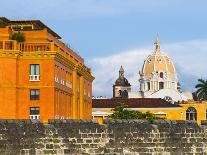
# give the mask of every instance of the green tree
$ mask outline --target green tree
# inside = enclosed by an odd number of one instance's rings
[[[25,37],[23,33],[21,32],[15,32],[11,37],[12,40],[16,40],[18,42],[24,42],[25,41]]]
[[[129,110],[126,108],[129,106],[122,103],[119,103],[118,107],[117,105],[113,110],[112,108],[113,114],[110,115],[109,118],[116,119],[145,119],[151,123],[152,123],[154,119],[158,119],[158,117],[155,117],[154,114],[153,114],[149,112],[144,113],[144,112]]]
[[[198,80],[198,84],[194,87],[198,90],[196,90],[196,94],[199,100],[207,100],[207,80],[199,79]]]

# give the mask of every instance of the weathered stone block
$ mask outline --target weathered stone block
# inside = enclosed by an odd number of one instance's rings
[[[57,154],[57,151],[55,150],[43,150],[43,153],[46,154]]]
[[[53,149],[53,144],[46,144],[46,149]]]
[[[92,143],[92,139],[86,139],[86,141],[85,139],[86,143]]]

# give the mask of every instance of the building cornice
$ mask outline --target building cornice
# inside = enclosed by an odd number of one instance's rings
[[[82,67],[83,66],[77,65],[77,72],[82,75],[85,76],[83,77],[90,81],[93,81],[95,78],[87,71],[85,71],[87,70]]]
[[[20,51],[18,50],[0,50],[0,57],[3,58],[17,58],[19,55]]]

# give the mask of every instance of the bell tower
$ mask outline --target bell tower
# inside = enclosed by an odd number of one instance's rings
[[[128,98],[128,92],[131,92],[131,86],[127,79],[125,78],[124,74],[124,70],[122,66],[121,65],[119,72],[119,76],[114,85],[113,86],[113,98]]]

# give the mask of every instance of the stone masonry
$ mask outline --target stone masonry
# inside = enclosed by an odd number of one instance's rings
[[[155,155],[184,155],[182,154],[191,155],[207,155],[207,122],[203,121],[202,125],[198,126],[195,122],[181,121],[177,121],[155,120],[152,125],[143,120],[107,120],[104,125],[100,125],[96,122],[91,120],[50,120],[48,124],[43,124],[40,122],[32,122],[29,120],[0,120],[0,154],[7,155],[14,155],[18,154],[25,155],[31,155],[35,154],[39,155],[44,154],[56,154],[60,155],[73,154],[105,154],[112,155],[110,154]]]

